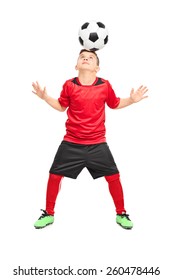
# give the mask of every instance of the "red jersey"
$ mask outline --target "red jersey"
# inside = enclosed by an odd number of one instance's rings
[[[105,131],[106,133],[105,124],[105,103],[111,108],[113,109],[117,107],[120,101],[120,98],[116,96],[114,91],[108,81],[101,78],[96,78],[95,82],[91,85],[82,85],[77,77],[72,79],[68,80],[64,83],[62,91],[58,100],[63,107],[68,107],[67,112],[68,118],[66,122],[66,135],[64,136],[64,140],[70,142],[81,144],[96,144],[106,142]]]

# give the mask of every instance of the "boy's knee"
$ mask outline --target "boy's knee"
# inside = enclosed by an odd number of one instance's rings
[[[116,180],[119,179],[120,175],[118,172],[117,174],[116,174],[105,176],[105,178],[108,183]]]
[[[50,179],[55,180],[61,180],[63,177],[64,176],[50,173],[49,176]]]

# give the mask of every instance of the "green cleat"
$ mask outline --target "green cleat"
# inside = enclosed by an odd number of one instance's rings
[[[129,215],[125,213],[121,214],[117,214],[116,219],[116,223],[118,224],[125,229],[131,229],[133,228],[133,224],[131,220],[129,219]]]
[[[45,210],[41,209],[41,211],[43,211],[42,215],[40,216],[38,220],[34,223],[34,227],[37,229],[40,229],[45,227],[53,223],[54,221],[54,217],[53,215],[49,215]]]

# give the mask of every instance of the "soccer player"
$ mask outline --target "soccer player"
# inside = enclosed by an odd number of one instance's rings
[[[105,134],[105,104],[112,109],[120,109],[142,100],[146,97],[147,87],[141,86],[136,90],[132,89],[128,98],[121,98],[117,97],[109,81],[96,76],[99,69],[99,59],[96,52],[82,49],[79,54],[75,68],[78,72],[78,76],[68,80],[64,83],[59,99],[55,99],[47,94],[46,87],[42,88],[38,82],[32,83],[33,93],[42,99],[55,109],[63,113],[67,109],[66,133],[58,149],[51,167],[49,173],[46,196],[46,207],[39,219],[34,223],[34,227],[38,229],[42,228],[54,222],[54,210],[57,197],[63,177],[76,178],[85,166],[94,179],[104,176],[108,184],[108,188],[114,202],[116,213],[116,222],[125,229],[132,229],[133,224],[128,215],[125,208],[123,191],[120,179],[120,174],[111,152],[107,144]]]

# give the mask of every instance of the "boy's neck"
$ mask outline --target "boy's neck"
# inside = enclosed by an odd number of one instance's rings
[[[97,75],[96,77],[96,73],[90,73],[86,72],[88,73],[84,72],[86,73],[80,73],[78,74],[78,78],[81,84],[84,85],[91,85],[95,82]]]

